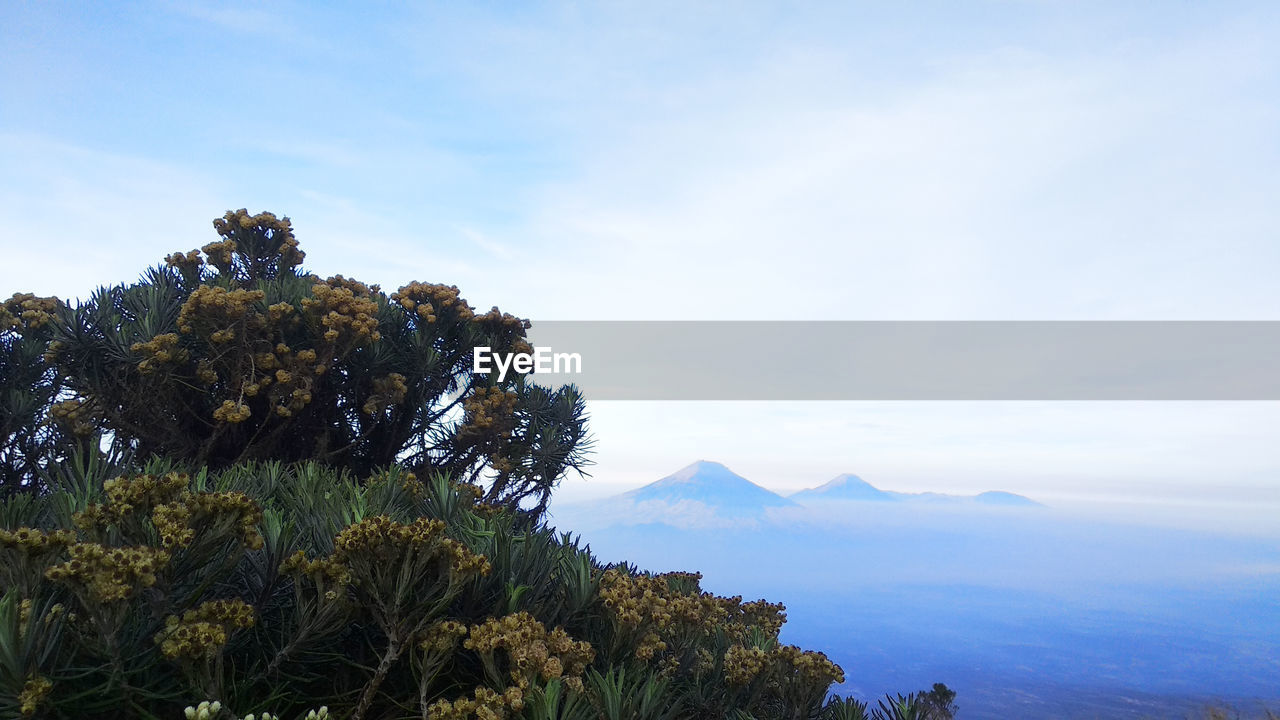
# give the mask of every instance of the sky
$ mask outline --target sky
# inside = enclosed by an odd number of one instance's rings
[[[212,241],[211,219],[239,206],[291,216],[311,270],[397,287],[412,280],[457,284],[470,302],[538,320],[1093,320],[1280,320],[1280,9],[1272,3],[953,2],[917,3],[648,2],[591,3],[4,3],[0,8],[0,290],[82,297],[96,285],[129,281],[166,254]],[[1153,502],[1280,503],[1280,451],[1274,449],[1277,403],[594,403],[590,406],[598,447],[592,479],[565,481],[565,497],[590,497],[656,479],[700,458],[717,460],[765,486],[793,491],[851,471],[886,489],[954,491],[1004,489],[1038,497]]]

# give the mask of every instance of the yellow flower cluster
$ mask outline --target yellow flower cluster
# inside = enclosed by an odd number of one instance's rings
[[[679,575],[631,575],[615,567],[605,572],[601,582],[600,597],[620,625],[635,628],[643,625],[662,631],[671,629],[678,623],[693,625],[722,625],[728,615],[723,598],[718,598],[708,593],[684,593],[671,590],[671,579]]]
[[[178,500],[187,490],[190,478],[186,473],[170,472],[158,477],[150,474],[127,475],[115,477],[104,482],[103,486],[107,501],[103,506],[91,503],[81,515],[86,519],[95,522],[117,522],[139,508],[149,509]]]
[[[206,337],[214,347],[209,357],[200,357],[195,364],[195,379],[209,387],[226,380],[223,398],[211,415],[219,422],[234,424],[247,421],[254,415],[249,399],[269,395],[268,412],[282,418],[292,417],[312,402],[315,379],[325,373],[335,357],[358,345],[377,339],[376,302],[368,296],[369,287],[338,277],[313,286],[315,297],[300,301],[324,336],[314,348],[296,349],[278,340],[289,324],[302,322],[293,304],[278,302],[262,310],[259,305],[265,296],[261,291],[202,286],[191,293],[179,315],[180,332]],[[166,347],[157,347],[157,356],[144,359],[150,370],[166,351],[174,361],[189,359]],[[395,377],[383,378],[382,394],[389,400],[397,397]],[[148,344],[139,344],[134,349],[148,351]],[[216,347],[236,341],[227,350]]]
[[[823,653],[815,651],[804,651],[793,645],[782,645],[771,651],[771,660],[782,665],[786,675],[799,677],[806,683],[821,687],[825,687],[832,683],[844,683],[844,671]]]
[[[19,639],[25,639],[33,605],[33,600],[24,597],[19,604],[19,612],[18,635]],[[71,623],[77,619],[75,613],[67,613],[65,606],[60,603],[55,603],[40,620],[47,626],[65,615]]]
[[[418,644],[419,649],[435,654],[451,652],[457,646],[458,642],[468,631],[466,626],[462,623],[450,620],[446,620],[435,623],[422,632]]]
[[[295,267],[301,264],[306,254],[300,250],[288,217],[280,218],[269,212],[251,215],[243,208],[234,212],[229,211],[212,223],[222,239],[203,246],[201,250],[207,258],[207,262],[225,276],[237,274],[254,278],[272,276],[279,270]],[[165,257],[165,263],[189,277],[199,277],[199,271],[205,263],[197,250],[187,252],[177,251]],[[236,242],[239,237],[244,244]]]
[[[347,527],[335,538],[334,559],[345,564],[352,558],[375,562],[390,562],[402,558],[404,553],[411,551],[435,553],[454,575],[465,577],[487,574],[492,569],[486,557],[471,552],[464,545],[444,536],[444,522],[421,517],[409,524],[398,523],[385,516],[376,516]]]
[[[667,643],[662,640],[662,636],[655,632],[649,631],[642,636],[636,646],[635,657],[639,660],[647,662],[668,649]]]
[[[322,363],[317,363],[318,355],[315,350],[306,349],[295,352],[291,347],[283,343],[277,343],[271,351],[258,352],[252,356],[253,369],[262,375],[250,375],[241,386],[244,396],[255,397],[269,387],[276,414],[281,417],[289,417],[301,410],[312,401],[312,388],[315,377],[324,374],[328,367]]]
[[[10,313],[5,304],[0,304],[0,333],[6,332],[13,328],[17,328],[21,326],[21,321],[11,313]]]
[[[497,431],[505,438],[510,437],[510,430],[515,425],[514,412],[519,397],[514,391],[493,387],[488,388],[478,388],[463,401],[465,426],[478,431]]]
[[[34,715],[40,704],[52,689],[52,684],[48,679],[41,676],[35,676],[26,681],[18,697],[22,717],[30,717]]]
[[[272,253],[278,256],[279,267],[295,267],[301,264],[306,255],[299,248],[298,243],[294,236],[290,219],[287,217],[279,218],[271,212],[262,212],[252,216],[243,208],[233,212],[229,211],[222,217],[213,221],[214,229],[225,238],[230,238],[239,232],[252,231],[265,237],[269,231],[272,240],[278,243]]]
[[[347,278],[341,275],[335,275],[324,282],[335,288],[344,288],[350,290],[354,295],[364,298],[369,298],[381,292],[381,288],[378,284],[368,285],[352,278]]]
[[[786,620],[785,607],[782,603],[770,603],[762,599],[750,602],[741,602],[741,596],[736,596],[727,599],[726,607],[729,617],[729,622],[742,627],[758,627],[771,636],[776,638]]]
[[[149,587],[155,583],[157,572],[169,561],[169,553],[163,550],[144,546],[138,547],[110,548],[94,543],[76,543],[68,548],[70,560],[48,569],[45,574],[48,579],[63,582],[85,591],[91,601],[103,604],[116,602],[130,598],[138,587]]]
[[[697,635],[720,634],[739,643],[758,630],[775,639],[785,618],[782,605],[762,601],[743,603],[740,596],[722,597],[698,590],[699,573],[669,573],[658,575],[634,575],[614,567],[604,573],[599,590],[601,599],[620,631],[630,634],[637,659],[646,662],[656,661],[663,672],[669,674],[679,668],[677,658],[681,652],[680,644]],[[692,669],[695,673],[712,669],[715,660],[709,653],[699,652]]]
[[[289,303],[285,302],[279,302],[268,306],[268,319],[272,322],[277,324],[284,320],[293,316],[297,309]]]
[[[230,400],[224,400],[220,406],[214,410],[213,415],[214,420],[234,424],[242,422],[251,417],[251,411],[247,405],[241,402],[237,402]]]
[[[403,549],[412,548],[420,549],[433,547],[442,539],[445,527],[443,522],[422,517],[407,525],[393,521],[388,516],[382,515],[365,519],[342,530],[335,539],[335,557],[341,561],[353,556],[386,560],[399,557]]]
[[[472,501],[478,501],[486,495],[484,489],[475,483],[458,483],[456,486],[459,497],[470,499]]]
[[[724,673],[729,685],[740,686],[748,684],[758,676],[766,667],[768,660],[768,653],[758,647],[745,647],[741,645],[733,645],[726,651],[724,661]]]
[[[534,351],[533,346],[525,340],[527,330],[531,327],[530,321],[502,312],[495,306],[489,311],[481,315],[477,315],[472,318],[473,322],[483,327],[487,335],[492,338],[491,342],[496,346],[506,348],[508,352],[530,354]]]
[[[509,473],[515,469],[515,464],[503,454],[510,449],[506,441],[510,439],[517,424],[515,413],[518,397],[514,391],[493,387],[489,388],[476,388],[463,402],[464,418],[457,432],[457,441],[461,446],[477,448],[484,453],[490,466],[500,473]]]
[[[77,436],[83,437],[92,434],[97,427],[89,404],[82,400],[73,399],[54,403],[50,408],[50,415],[52,420]]]
[[[57,552],[74,544],[77,539],[73,532],[65,530],[59,530],[48,532],[26,527],[22,527],[15,530],[0,530],[0,548],[15,549],[28,556],[41,556]]]
[[[362,408],[363,412],[368,415],[376,415],[390,407],[403,401],[408,391],[405,377],[398,373],[392,373],[387,376],[373,379],[373,394],[367,399]]]
[[[560,627],[548,632],[543,624],[524,611],[499,618],[492,618],[479,625],[472,626],[463,647],[478,652],[489,666],[496,667],[496,650],[503,650],[507,658],[510,677],[517,687],[527,689],[536,677],[545,681],[564,676],[567,685],[581,690],[581,676],[595,656],[593,648],[586,641],[575,641]]]
[[[178,323],[179,330],[186,335],[198,331],[216,343],[228,343],[236,337],[235,326],[252,317],[254,325],[265,324],[261,316],[254,313],[255,305],[264,299],[265,293],[259,290],[229,289],[202,285],[192,292],[179,312]]]
[[[237,245],[234,240],[228,239],[207,244],[200,249],[208,257],[208,261],[224,273],[228,272],[233,263]]]
[[[406,472],[400,475],[400,485],[402,490],[415,497],[420,497],[426,493],[426,487],[423,482],[419,480],[413,472]]]
[[[246,629],[254,626],[255,620],[252,608],[239,599],[207,601],[194,609],[184,612],[182,616],[170,616],[166,618],[166,627],[153,638],[165,656],[171,659],[187,658],[192,659],[212,659],[223,646],[234,629]]]
[[[185,717],[189,720],[212,720],[220,714],[222,709],[221,703],[217,701],[203,701],[196,707],[188,706],[185,710]]]
[[[178,251],[166,256],[164,260],[167,266],[172,267],[184,272],[189,273],[198,272],[199,268],[205,263],[196,249],[185,253]]]
[[[842,669],[821,652],[804,651],[795,646],[781,645],[767,651],[759,647],[751,647],[735,644],[729,648],[724,657],[724,671],[726,679],[731,685],[742,686],[771,671],[777,675],[773,679],[798,679],[806,685],[825,687],[833,683],[840,683],[845,680]]]
[[[510,717],[516,717],[524,707],[523,692],[517,687],[509,687],[501,693],[485,687],[476,687],[472,698],[463,697],[453,701],[441,700],[428,707],[427,720],[468,720],[473,717],[479,720],[504,720]]]
[[[715,657],[708,649],[700,647],[696,651],[692,670],[696,674],[702,674],[710,672],[714,669],[715,661]]]
[[[312,297],[301,299],[302,310],[325,328],[324,339],[329,343],[354,347],[380,340],[381,335],[378,331],[377,304],[371,296],[372,289],[360,283],[337,276],[312,285]]]
[[[187,720],[215,720],[222,704],[216,702],[210,703],[206,701],[201,703],[200,707],[186,707],[186,716]],[[322,706],[317,710],[311,710],[300,720],[328,720],[329,716],[327,706]],[[282,716],[272,714],[268,712],[263,712],[256,716],[252,713],[246,715],[239,720],[283,720]]]
[[[242,492],[193,493],[188,490],[190,476],[184,473],[171,472],[159,477],[148,474],[116,477],[106,481],[103,486],[108,500],[103,504],[91,504],[73,517],[77,526],[85,530],[106,528],[139,510],[150,513],[151,522],[160,535],[163,547],[167,550],[187,546],[193,538],[196,524],[226,523],[235,525],[241,541],[246,547],[256,550],[262,547],[263,539],[258,529],[262,516],[261,507]]]
[[[183,497],[197,520],[204,518],[224,520],[235,519],[241,541],[248,549],[257,550],[263,548],[264,540],[258,528],[262,518],[262,508],[244,493],[235,491],[200,493]]]
[[[211,385],[217,382],[219,377],[216,371],[208,359],[202,358],[197,362],[196,373],[197,379],[206,386]]]
[[[339,590],[351,583],[350,571],[346,565],[330,557],[308,560],[303,551],[299,550],[283,561],[279,569],[282,574],[290,575],[296,578],[307,577],[313,582],[324,599],[332,601],[341,598]]]
[[[140,372],[144,374],[153,373],[165,364],[173,363],[177,364],[186,362],[190,354],[184,349],[178,348],[179,336],[174,333],[165,333],[154,337],[151,341],[135,343],[131,346],[131,352],[143,354],[143,358],[137,365]]]
[[[475,317],[474,309],[464,300],[460,298],[460,292],[457,287],[438,284],[422,283],[414,281],[398,290],[390,296],[391,301],[397,304],[406,311],[413,313],[424,323],[432,324],[438,321],[440,314],[446,314],[450,319],[471,320]]]
[[[35,330],[51,323],[61,303],[56,297],[39,297],[29,293],[17,293],[0,305],[0,333],[10,329],[25,330]]]

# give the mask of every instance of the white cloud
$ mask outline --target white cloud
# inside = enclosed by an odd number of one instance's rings
[[[6,292],[22,290],[67,298],[84,297],[99,285],[135,281],[144,269],[162,262],[165,255],[176,250],[188,250],[216,239],[210,223],[220,203],[217,180],[186,167],[145,158],[86,148],[31,134],[0,134],[0,215],[4,226],[6,262],[0,264],[0,287]]]
[[[1259,58],[1238,52],[1231,37],[1215,37],[1192,49],[1150,48],[1137,58],[1053,58],[1029,52],[978,56],[886,98],[868,101],[839,88],[811,98],[801,68],[708,82],[706,90],[724,104],[646,113],[592,135],[590,157],[581,175],[544,191],[535,232],[559,239],[565,264],[585,280],[593,317],[800,318],[1274,318],[1280,298],[1265,269],[1280,261],[1272,236],[1280,225],[1280,213],[1259,189],[1280,190],[1274,167],[1274,126],[1262,123],[1252,96],[1220,92],[1222,81],[1246,82]],[[1214,74],[1184,72],[1193,65],[1217,68]],[[1260,59],[1276,66],[1274,51]],[[801,91],[785,84],[799,76]]]

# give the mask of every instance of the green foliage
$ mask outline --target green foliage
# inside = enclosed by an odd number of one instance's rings
[[[100,289],[75,309],[28,296],[17,296],[0,320],[0,391],[4,391],[0,430],[12,436],[0,461],[6,483],[28,483],[35,474],[31,459],[45,453],[51,408],[86,436],[100,431],[140,457],[159,456],[219,469],[248,460],[316,461],[364,475],[398,461],[422,472],[439,471],[461,480],[487,484],[487,501],[517,507],[523,502],[539,515],[562,474],[585,467],[588,441],[583,400],[571,385],[551,392],[512,372],[504,381],[471,372],[473,348],[485,346],[497,353],[529,352],[526,321],[494,309],[478,314],[452,286],[412,282],[392,294],[341,276],[323,279],[301,271],[302,254],[288,218],[239,210],[214,221],[220,239],[197,251],[173,253],[133,285]],[[68,396],[55,406],[63,382]]]
[[[550,392],[513,373],[503,384],[469,370],[473,347],[527,352],[527,322],[496,310],[478,315],[451,286],[411,283],[390,294],[339,275],[325,280],[299,270],[303,259],[288,219],[239,210],[214,221],[220,239],[197,251],[174,253],[134,285],[103,288],[74,309],[51,298],[16,295],[0,307],[0,679],[0,717],[230,720],[417,718],[425,720],[659,720],[682,718],[802,720],[866,718],[866,705],[826,695],[844,673],[824,655],[780,643],[783,606],[706,593],[696,573],[646,574],[626,565],[602,566],[578,540],[541,524],[552,489],[565,472],[583,468],[588,441],[583,400],[572,386]]]
[[[478,498],[475,489],[435,475],[422,479],[397,466],[363,477],[317,464],[247,463],[216,471],[194,470],[157,458],[135,473],[117,476],[105,465],[49,475],[49,493],[16,495],[0,503],[0,572],[7,591],[0,605],[0,715],[57,718],[177,717],[200,700],[218,700],[222,719],[254,713],[295,718],[324,704],[335,718],[538,718],[566,720],[630,720],[747,715],[759,719],[835,717],[822,709],[826,691],[841,671],[822,656],[778,643],[782,607],[701,592],[695,574],[650,575],[600,564],[573,539]]]
[[[826,705],[821,716],[823,720],[870,720],[871,716],[868,712],[868,707],[866,703],[850,698],[833,697]]]
[[[927,703],[922,701],[914,692],[905,696],[900,694],[896,696],[888,695],[878,702],[878,707],[874,715],[875,720],[937,720],[937,716],[934,711]]]
[[[62,305],[56,298],[39,298],[29,294],[16,294],[0,305],[0,496],[34,488],[41,471],[48,463],[78,445],[77,439],[89,435],[90,429],[65,407],[56,405],[63,388],[63,379],[46,356],[48,345],[54,331],[54,320]]]
[[[676,717],[677,705],[671,702],[667,689],[667,681],[660,676],[649,674],[633,674],[628,677],[625,667],[611,668],[605,675],[593,670],[590,675],[591,700],[599,720],[665,720]]]
[[[931,712],[931,717],[935,720],[952,720],[957,712],[957,707],[955,703],[956,692],[941,683],[935,683],[930,690],[917,692],[917,700]]]

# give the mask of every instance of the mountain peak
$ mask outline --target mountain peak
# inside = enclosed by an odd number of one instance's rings
[[[705,460],[699,460],[661,479],[654,484],[662,483],[668,485],[699,481],[735,478],[745,480],[731,471],[727,466],[717,462]]]
[[[973,498],[975,501],[982,504],[992,505],[1036,507],[1041,507],[1043,504],[1033,500],[1024,496],[1013,493],[1002,491],[988,491],[979,494]]]
[[[721,463],[704,460],[699,460],[655,482],[623,495],[635,501],[659,500],[669,502],[689,500],[703,503],[709,506],[739,509],[790,506],[792,502],[738,475]]]
[[[813,500],[822,499],[865,500],[890,501],[895,499],[892,494],[880,490],[854,474],[846,473],[837,476],[819,487],[800,491],[790,496],[794,499],[801,500],[809,499]]]
[[[815,489],[819,491],[824,491],[834,490],[838,488],[859,487],[873,487],[859,476],[851,473],[846,473],[837,476],[831,480]]]

